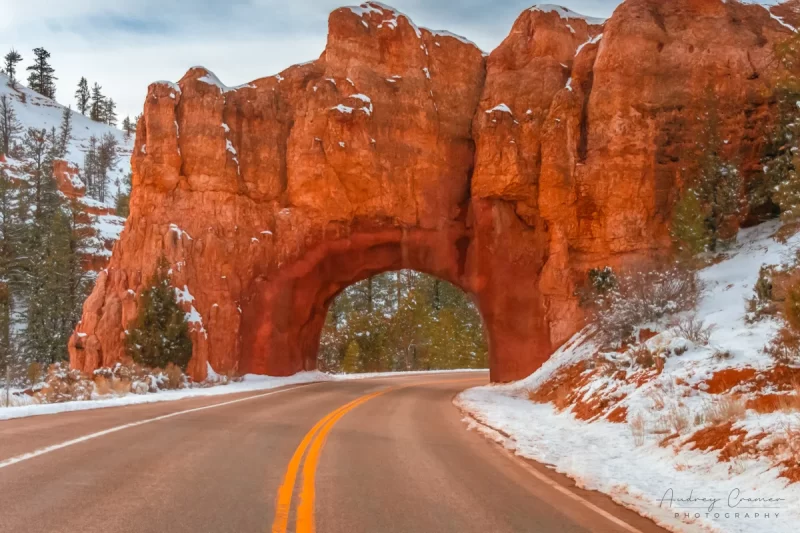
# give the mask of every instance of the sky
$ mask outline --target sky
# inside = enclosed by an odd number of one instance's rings
[[[81,76],[102,86],[105,94],[117,101],[119,118],[141,112],[148,85],[155,80],[178,81],[191,66],[202,65],[214,72],[227,85],[237,85],[279,72],[292,65],[316,59],[324,50],[329,12],[339,7],[358,3],[345,0],[0,0],[0,52],[4,55],[12,46],[23,55],[22,69],[31,63],[33,48],[41,46],[48,50],[58,78],[56,99],[63,104],[74,104],[74,91]],[[488,52],[495,48],[509,32],[513,22],[522,11],[532,5],[529,0],[385,0],[421,26],[448,30],[467,37]],[[609,17],[621,0],[559,0],[560,4],[585,15]]]

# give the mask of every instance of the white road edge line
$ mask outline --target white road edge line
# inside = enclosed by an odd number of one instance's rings
[[[521,458],[500,444],[496,442],[495,443],[506,455],[530,474],[542,482],[573,500],[581,504],[630,533],[643,533],[643,532],[599,507],[541,473]],[[466,410],[462,410],[463,414],[478,425],[484,428],[488,431],[499,434],[494,428],[483,423],[475,418]],[[494,439],[486,439],[489,440],[494,442]]]
[[[249,397],[172,413],[123,425],[114,427],[57,444],[49,446],[5,460],[0,463],[0,469],[56,451],[73,445],[131,428],[187,414],[230,405],[253,400],[290,391],[313,384],[313,383],[296,385],[292,387],[274,391]]]

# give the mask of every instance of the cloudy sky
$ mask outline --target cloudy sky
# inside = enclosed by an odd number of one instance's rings
[[[327,14],[341,5],[358,4],[344,0],[0,0],[0,52],[15,47],[23,56],[23,68],[30,63],[33,47],[42,46],[49,50],[58,77],[57,98],[63,104],[72,103],[76,84],[81,76],[102,85],[105,93],[116,100],[120,116],[139,114],[149,82],[163,79],[177,81],[190,66],[202,65],[213,71],[228,85],[236,85],[278,72],[291,65],[317,58],[325,47]],[[531,0],[386,0],[421,26],[449,30],[467,37],[489,52],[505,37],[518,13],[531,6]],[[561,4],[586,15],[608,17],[620,0],[560,0]]]

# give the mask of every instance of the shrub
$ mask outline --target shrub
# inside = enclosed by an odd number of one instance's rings
[[[800,383],[795,383],[793,386],[793,390],[788,394],[781,397],[779,401],[779,408],[783,411],[796,411],[800,410]]]
[[[185,313],[180,307],[168,278],[168,263],[162,255],[150,283],[150,287],[142,292],[139,303],[139,314],[129,326],[126,341],[127,352],[136,363],[151,368],[164,368],[171,364],[178,365],[184,372],[192,356],[192,342],[188,333],[188,324]]]
[[[774,267],[765,265],[760,268],[759,277],[754,287],[754,296],[747,301],[747,314],[746,319],[750,324],[768,315],[772,315],[776,312],[777,306],[775,305],[773,291],[774,283],[773,279],[774,275]]]
[[[690,414],[687,408],[674,404],[667,410],[666,414],[662,416],[662,424],[667,428],[678,434],[682,433],[690,426],[689,416]]]
[[[732,358],[733,354],[728,350],[721,349],[719,348],[715,348],[712,356],[714,360],[719,361],[728,360]]]
[[[634,362],[640,367],[648,369],[656,366],[656,357],[643,343],[634,348],[631,355]]]
[[[781,314],[785,324],[774,339],[765,347],[765,352],[780,364],[795,364],[800,363],[800,270],[795,269],[785,280],[782,284],[785,293],[781,306]]]
[[[604,298],[594,320],[603,339],[608,343],[620,343],[630,338],[637,326],[659,320],[668,314],[687,310],[695,306],[699,291],[699,284],[695,273],[690,269],[679,266],[627,275],[620,278],[617,287]]]
[[[791,329],[795,332],[800,332],[800,271],[796,270],[787,282],[785,299],[783,303],[783,316]]]
[[[646,428],[645,424],[645,420],[641,414],[638,414],[630,420],[629,425],[634,441],[635,446],[639,447],[643,445],[645,441]]]
[[[713,323],[705,327],[703,321],[697,318],[696,314],[693,314],[680,320],[676,328],[676,333],[681,337],[698,345],[707,345],[714,328]]]
[[[741,398],[730,396],[723,396],[712,403],[707,407],[705,415],[705,420],[709,421],[715,424],[741,420],[746,415],[746,407]]]
[[[776,337],[769,343],[765,349],[765,353],[769,354],[778,364],[792,364],[800,362],[800,335],[794,331],[787,327],[783,327],[778,333]]]
[[[44,387],[35,394],[42,401],[48,403],[60,403],[70,401],[80,401],[90,399],[95,386],[90,378],[77,370],[70,370],[60,363],[55,363],[50,366],[44,380]]]
[[[593,290],[599,295],[603,295],[616,288],[617,286],[617,279],[611,267],[607,266],[601,269],[597,268],[591,269],[588,273],[588,279]]]

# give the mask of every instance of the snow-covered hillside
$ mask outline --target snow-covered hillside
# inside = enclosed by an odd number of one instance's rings
[[[133,136],[128,137],[122,130],[94,121],[78,112],[72,111],[72,137],[69,143],[65,159],[72,167],[83,168],[85,156],[91,136],[100,139],[108,133],[116,138],[118,145],[118,160],[116,166],[109,172],[107,195],[103,203],[86,196],[80,196],[77,200],[86,207],[87,215],[96,234],[88,239],[86,253],[92,256],[104,258],[109,257],[112,243],[118,239],[124,225],[124,219],[114,215],[115,200],[120,192],[127,193],[126,177],[130,172],[130,159],[134,142]],[[9,97],[11,105],[22,128],[20,139],[29,128],[50,130],[59,128],[65,108],[62,104],[38,94],[18,82],[12,88],[6,75],[0,72],[0,96],[5,95]],[[21,162],[8,156],[4,168],[10,177],[25,180]],[[67,174],[66,179],[76,191],[85,190],[85,185],[78,176]],[[97,268],[102,263],[93,263]]]
[[[546,464],[574,478],[580,486],[610,494],[614,499],[674,531],[795,532],[800,519],[800,367],[789,362],[777,363],[764,350],[780,329],[780,320],[768,316],[753,323],[745,302],[753,296],[761,265],[796,265],[800,233],[783,241],[777,221],[741,231],[737,247],[698,274],[704,287],[695,310],[654,323],[641,325],[638,344],[604,352],[594,341],[591,327],[577,335],[532,376],[514,384],[473,389],[461,394],[455,402],[470,415],[469,422],[520,455]],[[693,314],[705,330],[690,334],[676,322]]]
[[[120,161],[110,174],[108,197],[105,202],[107,207],[114,207],[114,199],[118,193],[117,182],[124,183],[125,178],[130,171],[130,159],[134,141],[133,136],[126,138],[124,131],[92,120],[73,110],[72,115],[72,139],[69,144],[66,160],[78,167],[83,167],[85,154],[90,137],[100,138],[107,133],[114,135],[118,141]],[[24,130],[28,128],[44,129],[59,128],[65,106],[40,95],[17,82],[14,88],[10,86],[8,77],[0,72],[0,95],[8,95],[11,99],[15,113]]]

